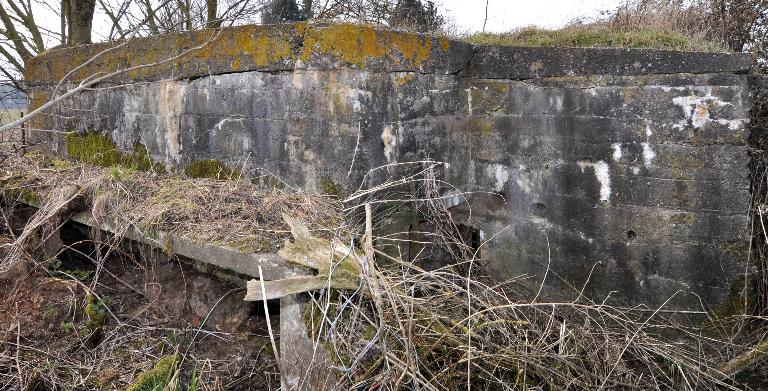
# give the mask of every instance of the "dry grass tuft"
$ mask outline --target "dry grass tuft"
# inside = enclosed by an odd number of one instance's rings
[[[528,27],[500,34],[474,34],[464,37],[467,41],[477,44],[503,45],[533,47],[608,47],[662,49],[703,52],[721,52],[729,50],[720,42],[707,9],[700,1],[683,7],[675,2],[661,0],[653,1],[625,2],[614,11],[597,20],[589,21],[577,20],[563,28],[554,30]]]
[[[47,206],[41,209],[46,211],[33,226],[47,221],[69,203],[76,200],[80,203],[79,210],[91,209],[96,220],[109,219],[111,224],[124,228],[130,227],[148,233],[155,231],[172,232],[200,243],[210,243],[233,248],[245,253],[277,251],[290,236],[290,230],[282,218],[282,213],[287,213],[306,222],[311,229],[319,231],[318,236],[327,235],[327,227],[337,228],[341,221],[338,217],[340,204],[331,198],[299,193],[291,193],[276,189],[265,191],[237,177],[230,181],[201,178],[184,178],[162,173],[137,171],[124,166],[101,167],[58,159],[35,153],[21,156],[11,155],[5,165],[12,168],[3,184],[4,194],[14,194],[18,198],[33,197]],[[67,188],[74,189],[72,194],[66,193]]]
[[[366,274],[363,286],[356,292],[327,290],[314,297],[314,308],[306,315],[314,338],[329,349],[337,362],[345,389],[410,389],[427,390],[484,389],[661,389],[696,390],[743,389],[741,385],[720,369],[732,356],[750,349],[736,339],[718,338],[698,328],[676,322],[678,314],[665,308],[619,307],[593,301],[576,291],[571,302],[539,302],[537,294],[523,288],[519,281],[501,281],[486,274],[484,261],[465,242],[439,197],[437,189],[446,185],[437,180],[434,171],[440,165],[427,163],[417,175],[406,176],[416,189],[410,199],[393,197],[404,182],[396,180],[348,198],[348,209],[358,208],[349,201],[356,201],[358,205],[381,205],[381,199],[417,204],[441,230],[431,235],[432,245],[450,253],[453,260],[449,265],[428,270],[413,262],[376,250],[377,266]]]
[[[285,211],[308,222],[317,231],[365,250],[367,264],[361,265],[364,275],[358,290],[324,289],[313,295],[305,320],[316,342],[328,348],[341,375],[340,389],[417,389],[421,390],[486,389],[666,389],[693,390],[742,389],[740,384],[722,370],[730,360],[751,349],[740,338],[721,337],[675,321],[675,313],[663,308],[619,307],[593,301],[576,291],[572,301],[544,302],[516,281],[501,281],[488,275],[478,249],[468,244],[440,198],[448,184],[438,181],[441,164],[430,162],[402,163],[378,169],[390,179],[375,187],[355,192],[341,206],[328,199],[311,195],[259,191],[241,181],[188,180],[160,174],[135,172],[119,167],[108,169],[79,165],[33,155],[13,158],[13,173],[4,175],[5,193],[25,197],[32,190],[44,206],[34,223],[43,226],[65,208],[75,208],[69,198],[88,205],[101,217],[110,217],[145,230],[162,229],[203,241],[220,241],[231,245],[246,237],[249,243],[263,239],[276,244],[290,234],[279,214]],[[411,262],[379,245],[392,237],[372,238],[376,221],[405,205],[415,206],[427,220],[419,254]],[[163,357],[179,351],[176,336],[158,335],[167,329],[133,325],[133,319],[114,315],[107,300],[94,301],[96,281],[73,286],[88,298],[87,304],[102,303],[106,319],[114,319],[123,332],[108,334],[102,343],[89,348],[87,335],[82,350],[93,358],[148,334],[163,341]],[[73,366],[82,365],[59,357],[44,364],[39,357],[34,361],[17,360],[24,367],[18,371],[55,382],[66,381]],[[24,344],[7,344],[0,366],[13,379],[14,347]],[[430,270],[421,262],[438,255],[450,259],[450,263]],[[88,361],[87,372],[108,370],[94,361]],[[95,265],[104,265],[103,251],[96,251]],[[209,338],[234,337],[229,334],[209,333]],[[233,376],[240,381],[250,375],[238,372]],[[53,365],[56,370],[45,374],[44,365]],[[205,364],[186,353],[197,367]],[[192,341],[201,333],[202,325],[192,333]],[[189,375],[173,384],[189,384]],[[66,192],[62,184],[76,185]],[[89,380],[81,377],[78,384],[86,385]],[[19,237],[11,244],[20,247]],[[370,217],[374,207],[378,218]],[[192,329],[182,333],[187,339]]]

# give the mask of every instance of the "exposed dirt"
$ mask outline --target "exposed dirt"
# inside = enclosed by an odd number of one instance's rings
[[[46,262],[19,262],[0,277],[0,389],[50,390],[65,389],[125,389],[163,357],[178,353],[180,362],[178,379],[179,389],[188,389],[196,377],[198,390],[256,390],[275,389],[279,383],[267,333],[262,305],[242,301],[244,284],[197,271],[186,263],[157,252],[133,251],[129,254],[115,247],[98,271],[92,259],[99,259],[92,241],[79,236],[76,227],[67,226],[65,241],[71,247],[56,259]],[[273,315],[271,322],[277,328],[279,316]],[[87,293],[95,286],[92,297]]]

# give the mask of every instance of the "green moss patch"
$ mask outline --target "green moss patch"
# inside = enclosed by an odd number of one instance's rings
[[[234,178],[238,177],[240,174],[239,170],[230,168],[220,161],[213,159],[208,159],[204,160],[198,160],[193,162],[185,168],[185,174],[190,177],[195,178],[211,178],[220,180]]]
[[[35,205],[39,204],[39,198],[37,194],[34,190],[16,184],[12,182],[0,182],[0,197],[1,197],[7,200],[15,200],[23,202],[30,205]]]
[[[90,132],[84,135],[75,133],[65,135],[65,145],[67,153],[70,157],[82,162],[107,167],[122,165],[135,170],[164,172],[162,164],[153,162],[145,146],[140,143],[135,143],[133,152],[129,154],[124,154],[119,151],[113,141],[109,136],[100,133]]]
[[[106,305],[101,299],[97,301],[93,295],[89,295],[87,304],[84,311],[88,319],[87,324],[87,328],[92,331],[96,331],[102,327],[105,323],[107,314]]]
[[[160,391],[164,390],[172,378],[178,362],[178,354],[174,354],[163,357],[159,360],[157,362],[152,369],[142,373],[133,384],[126,388],[126,391]]]
[[[123,156],[123,165],[136,170],[143,171],[147,171],[164,172],[164,169],[162,165],[153,161],[146,148],[142,143],[135,143],[134,146],[133,153],[125,156]]]
[[[82,135],[73,133],[65,135],[65,144],[68,155],[76,160],[101,166],[113,166],[121,162],[121,156],[112,140],[107,136],[97,133],[89,133]]]
[[[325,178],[320,181],[320,187],[322,192],[327,195],[334,196],[341,200],[347,199],[348,194],[342,185],[338,184],[334,182],[329,178]]]

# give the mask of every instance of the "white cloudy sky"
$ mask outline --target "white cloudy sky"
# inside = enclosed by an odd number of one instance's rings
[[[501,32],[520,27],[534,25],[542,27],[559,27],[576,18],[597,16],[601,11],[613,9],[618,6],[621,0],[488,0],[489,6],[488,19],[486,31]],[[485,6],[486,0],[436,0],[446,12],[458,29],[465,31],[477,31],[482,29],[485,12]]]

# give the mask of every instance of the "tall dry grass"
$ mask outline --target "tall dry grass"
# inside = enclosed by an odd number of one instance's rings
[[[447,185],[438,180],[439,164],[422,162],[415,175],[405,175],[406,181],[394,179],[372,189],[356,193],[346,200],[349,211],[373,204],[383,210],[388,203],[417,204],[419,209],[431,222],[423,225],[440,228],[422,236],[422,256],[429,257],[431,247],[444,250],[453,260],[442,267],[427,269],[419,262],[377,248],[368,255],[376,258],[376,267],[367,269],[359,289],[354,291],[324,290],[313,296],[313,305],[306,315],[311,337],[331,352],[341,379],[340,389],[455,390],[460,389],[518,390],[651,389],[699,390],[744,389],[733,377],[736,370],[726,364],[734,357],[750,349],[747,343],[677,321],[682,314],[664,307],[619,307],[596,301],[575,290],[572,300],[557,302],[541,301],[535,290],[528,289],[518,279],[504,280],[491,276],[480,254],[487,241],[473,250],[453,221],[440,196]],[[385,242],[388,238],[380,237],[376,242]]]
[[[765,52],[767,31],[764,24],[768,16],[768,0],[627,0],[614,9],[603,13],[595,18],[575,20],[562,28],[553,30],[527,27],[500,34],[473,34],[463,38],[473,43],[482,44],[533,46],[617,47],[667,49],[690,51],[749,51],[761,55]]]

